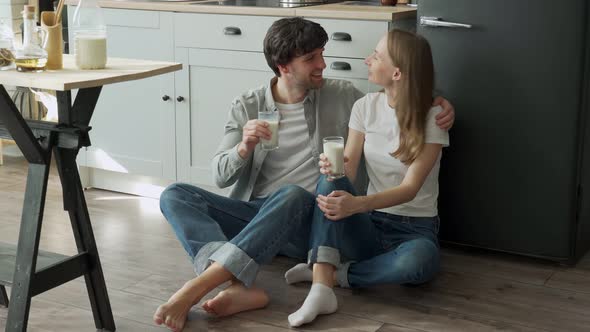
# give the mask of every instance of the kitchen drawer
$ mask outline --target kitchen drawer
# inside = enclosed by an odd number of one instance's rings
[[[132,27],[141,28],[148,28],[157,29],[160,25],[160,13],[155,11],[130,10],[118,9],[111,9],[105,8],[103,9],[105,24],[108,26]],[[74,8],[72,8],[72,13],[74,12]]]
[[[363,59],[372,52],[380,39],[388,30],[388,22],[362,21],[350,20],[316,19],[312,19],[321,25],[327,32],[329,40],[325,48],[324,55],[329,56],[359,58]]]
[[[263,40],[266,33],[271,24],[280,17],[243,16],[235,15],[199,14],[189,13],[175,13],[175,45],[178,47],[184,47],[231,50],[263,52]]]
[[[154,11],[135,10],[123,9],[118,9],[102,8],[104,20],[107,26],[130,27],[139,28],[156,29],[160,28],[160,12]],[[77,7],[73,5],[68,5],[68,10],[67,8],[69,24],[71,25],[73,21],[73,15]]]
[[[213,68],[234,68],[239,70],[260,71],[265,71],[269,72],[269,80],[274,74],[269,67],[263,54],[259,53],[238,51],[219,50],[191,48],[189,51],[189,65],[192,66],[208,67]]]
[[[368,67],[364,64],[364,60],[360,59],[343,58],[331,57],[325,57],[326,67],[324,71],[324,76],[329,77],[333,77],[347,79],[368,79]]]

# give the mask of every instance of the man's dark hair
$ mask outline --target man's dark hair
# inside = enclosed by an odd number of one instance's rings
[[[280,19],[274,22],[269,29],[264,39],[264,53],[269,67],[274,71],[277,76],[281,76],[277,65],[284,65],[288,63],[295,57],[303,55],[319,48],[323,48],[328,40],[327,32],[317,23],[298,17]]]

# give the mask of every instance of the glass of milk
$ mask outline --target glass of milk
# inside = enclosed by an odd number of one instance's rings
[[[268,128],[271,132],[271,138],[268,140],[260,138],[261,146],[262,150],[266,150],[266,151],[278,149],[279,147],[279,137],[278,133],[280,112],[258,112],[258,119],[264,121],[268,123]]]
[[[330,173],[327,178],[331,180],[341,178],[345,176],[344,171],[344,138],[339,136],[331,136],[323,138],[323,148],[324,154],[328,160],[330,164]]]

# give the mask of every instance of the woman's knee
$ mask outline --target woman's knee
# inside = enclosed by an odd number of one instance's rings
[[[280,195],[281,199],[284,199],[290,201],[294,201],[299,200],[304,201],[313,201],[314,197],[311,193],[306,190],[298,185],[289,184],[282,186],[276,191],[274,195]]]
[[[409,283],[423,283],[433,278],[438,273],[440,266],[440,255],[438,247],[435,243],[428,239],[424,238],[414,239],[403,244],[404,248],[394,263],[393,270],[402,271],[414,279]]]
[[[353,187],[349,179],[345,177],[338,179],[328,181],[327,177],[326,175],[322,175],[319,180],[316,189],[316,194],[321,195],[327,195],[336,190],[342,190],[353,193],[354,191]]]

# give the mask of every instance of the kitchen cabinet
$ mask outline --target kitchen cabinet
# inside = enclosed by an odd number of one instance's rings
[[[263,53],[263,40],[267,30],[278,17],[267,17],[181,13],[175,15],[175,61],[183,63],[183,71],[176,74],[176,94],[182,97],[182,102],[177,102],[176,109],[177,171],[178,180],[201,185],[213,186],[210,162],[223,135],[223,130],[232,102],[240,93],[267,83],[275,75],[268,66]],[[327,67],[324,73],[325,77],[350,80],[362,92],[376,91],[377,87],[367,83],[367,67],[363,62],[365,57],[373,50],[378,40],[387,30],[388,22],[369,22],[342,20],[315,20],[327,29],[330,38],[324,54]],[[193,32],[208,30],[207,34],[197,34]],[[341,35],[350,40],[339,41]]]
[[[104,88],[91,124],[97,127],[91,131],[92,147],[80,152],[79,164],[92,171],[92,178],[87,185],[106,189],[140,194],[137,184],[156,183],[161,187],[176,180],[213,188],[210,162],[221,138],[232,100],[245,91],[268,83],[274,74],[267,65],[263,52],[263,39],[270,25],[281,17],[168,12],[122,9],[104,9],[108,35],[108,56],[182,62],[184,70],[156,78],[143,80],[132,85],[118,84]],[[368,83],[366,66],[363,62],[365,56],[371,53],[378,40],[388,30],[388,22],[348,20],[316,19],[327,31],[330,38],[326,46],[325,57],[327,67],[324,73],[325,77],[349,80],[363,92],[376,91],[377,87]],[[75,8],[70,8],[68,18],[70,22]],[[157,190],[148,195],[157,197]]]
[[[122,83],[104,86],[90,125],[94,127],[90,132],[92,145],[80,153],[78,160],[80,165],[102,170],[176,180],[176,153],[175,144],[174,73],[130,83]],[[108,57],[118,57],[168,61],[174,61],[173,32],[173,13],[135,10],[103,9],[108,33]],[[74,8],[68,8],[68,19],[71,23]],[[73,48],[73,36],[70,32],[70,44]]]

